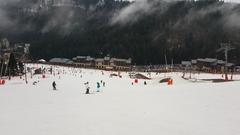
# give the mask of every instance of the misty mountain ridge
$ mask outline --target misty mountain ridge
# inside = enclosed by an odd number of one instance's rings
[[[226,3],[216,0],[192,1],[175,1],[171,2],[164,0],[143,0],[134,2],[109,0],[24,0],[16,1],[12,0],[12,2],[3,4],[5,6],[0,6],[0,17],[2,21],[0,23],[0,38],[8,38],[12,43],[21,42],[26,42],[31,43],[31,51],[33,58],[42,58],[49,59],[53,57],[64,57],[71,58],[78,55],[89,55],[99,57],[109,54],[115,57],[127,58],[132,57],[135,64],[160,64],[165,62],[164,54],[168,59],[172,59],[176,62],[202,57],[212,57],[223,58],[223,54],[217,54],[215,50],[219,48],[221,42],[230,42],[236,49],[229,55],[233,62],[238,62],[240,59],[240,40],[240,6],[237,4]]]

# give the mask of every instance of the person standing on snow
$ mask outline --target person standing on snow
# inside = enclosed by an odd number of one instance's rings
[[[56,85],[55,81],[53,81],[52,86],[53,86],[53,90],[56,90]]]
[[[86,88],[86,93],[84,94],[90,94],[90,91],[89,82],[88,82],[84,83],[84,84]]]
[[[103,87],[105,87],[105,82],[103,82]]]
[[[97,82],[97,92],[100,92],[100,84],[101,83]]]

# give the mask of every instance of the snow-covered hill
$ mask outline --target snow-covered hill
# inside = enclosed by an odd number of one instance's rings
[[[178,73],[159,74],[151,73],[152,80],[140,80],[137,84],[132,85],[133,79],[129,78],[128,73],[121,72],[122,78],[118,77],[109,77],[113,72],[85,69],[77,69],[62,67],[54,67],[55,76],[48,73],[45,74],[46,78],[42,78],[42,75],[36,75],[31,79],[28,73],[28,84],[23,80],[18,77],[6,82],[6,85],[0,85],[0,135],[7,135],[82,135],[144,135],[148,134],[153,135],[158,135],[162,134],[169,135],[239,135],[240,131],[239,127],[240,123],[240,97],[240,81],[236,81],[220,83],[213,83],[210,81],[197,81],[185,80],[181,78],[182,74]],[[206,79],[221,78],[221,75],[205,74],[196,74],[192,78]],[[169,86],[165,83],[159,83],[159,80],[166,77],[172,77],[174,81],[173,85]],[[101,84],[100,92],[96,92],[96,83],[102,80],[106,85],[104,88]],[[86,96],[84,82],[89,82],[91,94]],[[56,92],[52,88],[52,81],[56,81],[57,87]],[[30,67],[42,67],[42,65],[27,65]],[[240,79],[240,76],[234,76],[235,81]],[[147,81],[147,85],[142,84]],[[36,85],[32,84],[36,81]]]

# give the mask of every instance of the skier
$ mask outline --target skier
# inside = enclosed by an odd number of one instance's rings
[[[100,92],[100,84],[101,83],[97,82],[97,92]]]
[[[147,85],[147,83],[148,82],[144,81],[144,85]]]
[[[103,82],[103,87],[105,87],[105,82]]]
[[[56,90],[56,85],[55,81],[53,81],[52,86],[53,86],[53,90]]]
[[[36,85],[37,83],[37,81],[35,81],[34,80],[33,85]]]
[[[84,94],[90,94],[89,90],[90,92],[89,82],[88,82],[84,83],[84,84],[86,88],[86,93]]]

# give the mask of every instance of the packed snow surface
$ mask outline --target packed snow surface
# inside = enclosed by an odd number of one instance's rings
[[[17,77],[7,80],[5,85],[0,85],[0,135],[240,135],[240,80],[240,75],[233,76],[234,81],[215,83],[208,81],[202,81],[202,79],[221,79],[223,75],[217,74],[193,74],[191,80],[181,79],[182,73],[165,73],[159,74],[151,73],[151,75],[144,73],[147,76],[153,78],[149,80],[138,80],[138,83],[131,83],[135,81],[130,78],[126,72],[121,72],[121,78],[116,76],[109,77],[111,73],[119,74],[118,72],[94,70],[90,69],[70,68],[57,66],[53,66],[53,74],[47,72],[44,79],[41,75],[35,75],[31,78],[29,72],[27,85],[24,80]],[[173,78],[173,85],[167,85],[167,83],[159,83],[160,80],[167,77]],[[85,94],[86,89],[84,83],[89,82],[90,90],[90,94]],[[44,67],[48,69],[51,66],[32,64],[27,67]],[[54,80],[57,85],[57,90],[53,91],[52,84]],[[97,82],[101,83],[100,92],[97,92]],[[104,88],[102,85],[101,80],[106,83]],[[144,86],[144,81],[148,84]],[[34,80],[37,84],[33,85]]]

